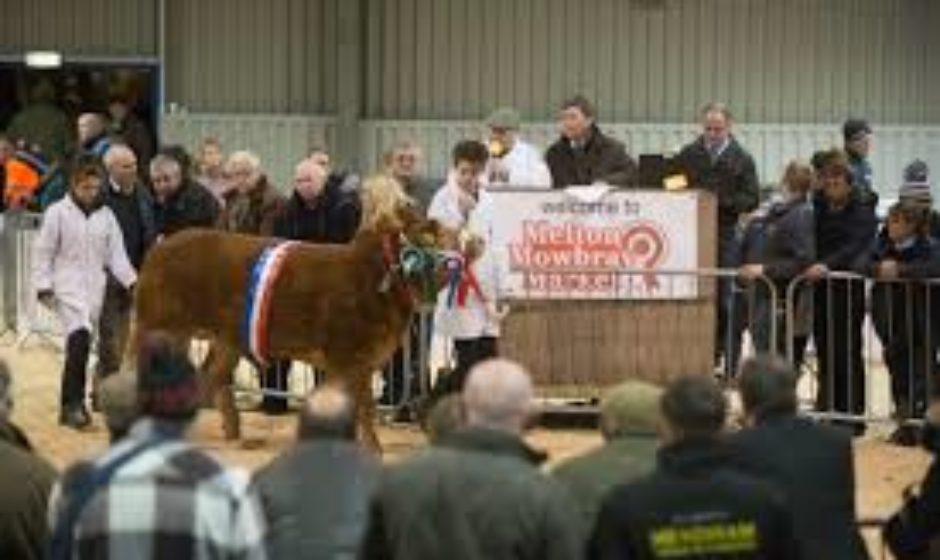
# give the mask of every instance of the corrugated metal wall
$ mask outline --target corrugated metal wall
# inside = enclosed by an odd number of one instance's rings
[[[425,171],[430,177],[445,177],[450,149],[458,140],[466,138],[483,138],[484,131],[478,121],[366,121],[361,126],[361,159],[367,167],[377,168],[383,152],[399,138],[412,138],[423,147]],[[842,145],[838,127],[823,125],[739,125],[734,133],[755,158],[762,183],[774,183],[778,181],[787,162],[795,158],[807,159],[818,149]],[[940,127],[885,126],[876,128],[872,158],[876,189],[888,196],[894,196],[905,165],[916,157],[926,160],[932,169],[940,169]],[[640,153],[676,151],[699,132],[694,125],[644,124],[614,124],[603,127],[606,132],[622,140],[635,158]],[[553,123],[524,125],[523,136],[543,149],[557,138],[557,128]]]
[[[186,106],[193,111],[267,113],[325,113],[334,111],[337,105],[338,42],[336,33],[339,0],[167,0],[166,100]]]
[[[940,123],[940,66],[935,59],[940,49],[940,1],[931,0],[367,0],[366,116],[373,118],[478,118],[499,104],[514,104],[534,121],[549,118],[562,98],[580,90],[595,99],[605,120],[625,122],[688,122],[703,103],[716,98],[729,102],[743,122],[802,123],[840,121],[848,114],[863,114],[880,123]]]
[[[17,54],[27,50],[52,49],[75,55],[120,56],[156,56],[158,49],[157,24],[158,3],[154,0],[2,0],[2,15],[0,19],[0,53]]]
[[[335,128],[333,119],[326,117],[313,117],[294,115],[236,115],[214,114],[175,114],[165,116],[163,122],[163,138],[166,143],[178,143],[193,151],[206,136],[214,136],[221,141],[226,152],[242,149],[247,149],[256,152],[261,159],[264,170],[276,186],[285,191],[291,189],[294,165],[306,155],[313,145],[332,145],[335,137]]]

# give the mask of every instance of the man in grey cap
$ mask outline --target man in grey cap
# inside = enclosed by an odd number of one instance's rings
[[[585,531],[590,531],[602,501],[612,489],[620,484],[630,482],[648,474],[654,469],[658,444],[656,426],[659,402],[662,392],[660,387],[641,381],[627,381],[613,388],[602,399],[600,415],[600,427],[605,443],[597,449],[559,464],[552,473],[569,491],[579,508]]]
[[[519,138],[518,132],[521,124],[521,117],[515,109],[507,107],[501,107],[492,112],[486,120],[489,131],[489,140],[488,145],[491,157],[486,171],[490,184],[502,184],[525,187],[549,188],[551,184],[551,176],[548,168],[539,151],[532,145]]]

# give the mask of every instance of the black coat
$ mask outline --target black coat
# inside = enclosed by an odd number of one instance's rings
[[[931,210],[929,214],[928,223],[928,232],[930,237],[936,242],[940,243],[940,214],[935,210]]]
[[[734,470],[729,450],[721,442],[709,440],[689,440],[660,449],[656,472],[648,477],[614,490],[605,501],[598,516],[590,547],[590,558],[607,560],[672,558],[695,559],[730,557],[738,559],[791,560],[800,557],[792,530],[791,519],[780,496],[766,483]],[[730,548],[735,554],[726,554]]]
[[[802,548],[803,557],[833,560],[852,560],[869,557],[856,527],[855,481],[852,444],[848,436],[833,429],[793,415],[774,415],[763,419],[756,427],[734,434],[730,440],[736,463],[745,471],[770,483],[783,492],[792,516],[794,532]]]
[[[923,414],[928,395],[926,379],[935,368],[933,357],[940,342],[940,290],[917,281],[937,277],[940,266],[940,245],[925,235],[916,237],[910,245],[900,247],[891,242],[884,227],[876,239],[868,271],[874,276],[877,265],[886,260],[897,261],[899,277],[905,282],[875,281],[871,291],[871,316],[873,325],[882,345],[883,354],[891,376],[893,397],[899,414],[919,416]]]
[[[132,265],[139,270],[146,253],[157,238],[158,233],[153,198],[150,192],[142,185],[135,186],[133,193],[129,196],[116,192],[109,180],[103,187],[103,203],[112,210],[120,226],[127,255]]]
[[[341,186],[342,176],[331,176],[315,206],[310,207],[295,191],[287,203],[285,209],[274,223],[274,235],[281,238],[319,243],[347,243],[353,238],[359,227],[361,216],[361,203],[357,193],[344,191]]]
[[[868,258],[868,252],[876,235],[877,221],[874,211],[869,205],[861,203],[857,198],[851,199],[847,206],[839,210],[833,210],[822,196],[817,196],[814,202],[816,225],[816,245],[817,261],[825,264],[830,270],[864,272]]]
[[[759,205],[759,182],[753,157],[733,138],[714,163],[702,137],[685,146],[676,157],[676,163],[689,179],[690,186],[708,191],[717,196],[719,239],[725,241],[733,238],[736,224],[740,215],[753,211]]]
[[[184,179],[183,186],[164,203],[155,202],[155,214],[158,231],[162,235],[170,235],[184,229],[194,227],[212,228],[216,225],[221,209],[219,202],[206,187],[190,179]]]
[[[929,552],[938,548],[935,543],[932,547],[930,543],[940,537],[940,461],[935,457],[920,487],[919,494],[908,499],[900,510],[890,518],[884,529],[884,540],[894,556],[900,560],[936,558]]]
[[[621,142],[605,135],[594,125],[591,135],[583,150],[573,148],[569,139],[561,137],[546,151],[545,159],[551,173],[553,188],[587,185],[600,181],[619,187],[634,186],[636,179],[636,165]]]

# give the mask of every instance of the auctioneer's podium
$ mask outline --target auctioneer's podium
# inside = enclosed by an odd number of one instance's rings
[[[500,353],[528,365],[543,396],[598,397],[600,388],[633,377],[661,383],[677,375],[710,373],[713,368],[715,313],[716,212],[714,196],[704,191],[620,190],[592,186],[562,190],[491,189],[493,199],[490,236],[511,310],[503,325]]]

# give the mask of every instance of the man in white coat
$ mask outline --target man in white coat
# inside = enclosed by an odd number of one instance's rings
[[[497,248],[491,246],[491,200],[482,187],[482,174],[488,158],[487,148],[478,141],[460,141],[453,150],[453,166],[446,184],[437,191],[429,207],[428,216],[450,229],[467,231],[475,239],[470,242],[466,262],[472,274],[464,277],[464,281],[474,278],[476,282],[468,282],[466,289],[452,294],[452,289],[446,288],[440,293],[435,314],[435,333],[453,341],[456,363],[455,368],[445,381],[440,382],[434,393],[459,392],[469,371],[476,363],[498,355],[497,344],[503,312],[497,306],[501,291],[501,280]]]
[[[548,189],[551,185],[551,175],[540,151],[530,143],[526,142],[519,137],[519,130],[521,123],[521,117],[515,109],[504,107],[496,110],[488,117],[486,123],[489,129],[489,149],[491,157],[487,166],[486,175],[490,185],[505,185]]]
[[[93,328],[98,322],[106,287],[106,270],[110,272],[125,288],[131,289],[136,281],[136,274],[127,257],[120,228],[112,211],[101,203],[100,191],[106,175],[95,158],[83,157],[77,163],[71,177],[69,195],[51,206],[45,214],[35,247],[34,285],[40,302],[57,313],[66,334],[66,355],[61,384],[59,423],[80,430],[91,422],[85,406],[85,380]]]

